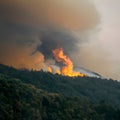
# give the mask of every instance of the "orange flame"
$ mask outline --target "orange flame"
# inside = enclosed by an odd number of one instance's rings
[[[58,70],[57,73],[60,74],[67,76],[73,77],[76,76],[81,76],[82,77],[86,75],[79,72],[74,72],[73,69],[73,64],[69,57],[67,57],[64,53],[62,48],[58,48],[56,49],[55,49],[52,51],[55,58],[57,62],[62,62],[63,64],[63,68],[62,66],[61,70]]]
[[[48,67],[48,72],[53,73],[53,70],[51,66]]]

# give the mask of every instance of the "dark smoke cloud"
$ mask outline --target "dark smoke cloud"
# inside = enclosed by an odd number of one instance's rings
[[[65,53],[66,54],[70,56],[70,54],[74,54],[72,53],[78,51],[77,43],[80,43],[81,40],[76,37],[72,32],[64,29],[51,28],[47,28],[43,30],[42,32],[41,30],[40,37],[41,44],[37,47],[37,51],[39,51],[43,53],[46,59],[53,57],[52,56],[52,50],[58,48],[63,48]]]
[[[75,54],[79,52],[80,47],[77,45],[82,43],[82,39],[79,38],[74,34],[75,30],[79,30],[80,32],[84,32],[89,30],[93,30],[98,25],[99,21],[99,15],[96,9],[90,0],[34,0],[1,0],[0,3],[0,62],[5,63],[3,64],[11,65],[18,68],[21,67],[33,68],[35,69],[42,68],[40,67],[45,61],[43,55],[45,55],[45,59],[51,58],[52,54],[51,50],[57,47],[62,47],[64,50],[65,54],[71,56],[71,54]],[[52,27],[47,27],[50,26]]]
[[[109,55],[106,55],[104,51],[101,50],[103,45],[98,43],[94,44],[96,39],[90,43],[88,43],[89,37],[87,39],[86,36],[87,32],[94,30],[97,26],[99,24],[100,20],[98,12],[92,2],[90,2],[94,0],[0,0],[0,62],[18,68],[24,67],[30,69],[34,68],[38,70],[42,68],[48,64],[53,64],[56,62],[50,59],[49,59],[52,55],[51,50],[57,47],[63,47],[65,54],[69,55],[72,60],[76,66],[82,66],[94,71],[101,73],[106,76],[111,76],[111,74],[118,73],[118,69],[114,71],[112,70],[118,67],[118,62],[115,61],[115,64],[107,59]],[[79,35],[80,32],[80,37],[78,38],[75,34]],[[41,54],[45,54],[45,60],[43,55]],[[52,27],[46,27],[50,25]],[[79,30],[79,33],[75,32]],[[89,45],[85,45],[85,43],[88,44]],[[91,38],[91,33],[90,36]]]
[[[55,0],[1,0],[0,3],[0,19],[2,20],[11,22],[16,23],[25,24],[35,26],[48,25],[52,25],[64,27],[68,29],[80,30],[93,29],[99,22],[99,17],[98,13],[96,9],[90,0],[61,0],[63,1]]]

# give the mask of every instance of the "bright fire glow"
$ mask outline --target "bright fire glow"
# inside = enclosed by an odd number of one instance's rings
[[[48,72],[53,73],[53,70],[51,66],[48,67]]]
[[[55,49],[52,51],[55,58],[57,62],[61,62],[63,65],[61,69],[62,70],[59,70],[55,71],[59,74],[60,74],[71,77],[80,76],[82,77],[86,75],[85,74],[81,74],[83,73],[73,71],[73,64],[69,57],[65,55],[62,48],[58,48],[56,49]],[[52,72],[52,68],[50,67],[47,69],[51,72]]]

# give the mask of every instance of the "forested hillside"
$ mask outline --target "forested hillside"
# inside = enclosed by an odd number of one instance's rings
[[[87,99],[83,99],[79,97],[65,97],[65,96],[54,93],[49,93],[37,88],[34,86],[30,84],[23,83],[22,81],[18,79],[12,78],[6,75],[0,74],[0,120],[120,120],[120,110],[111,106],[112,105],[107,105],[103,102],[102,102],[97,105],[91,102]]]
[[[103,101],[107,104],[111,104],[112,106],[119,107],[120,109],[120,82],[110,79],[109,80],[105,79],[96,78],[88,77],[74,77],[74,78],[57,75],[58,74],[53,75],[53,74],[41,71],[36,71],[20,70],[14,69],[14,68],[3,65],[0,65],[0,73],[10,76],[10,77],[19,79],[24,83],[31,84],[35,86],[35,87],[46,91],[52,93],[58,93],[63,95],[67,97],[74,97],[78,96],[84,99],[89,99],[91,102],[96,103],[100,103],[98,102]]]

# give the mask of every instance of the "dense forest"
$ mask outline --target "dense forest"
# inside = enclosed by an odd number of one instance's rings
[[[41,71],[18,70],[1,64],[0,67],[0,120],[120,120],[120,83],[116,81],[104,79],[88,77],[76,77],[72,78],[58,75],[56,74],[54,75],[50,73]]]

